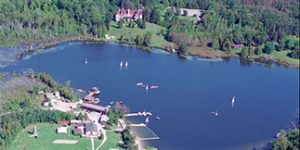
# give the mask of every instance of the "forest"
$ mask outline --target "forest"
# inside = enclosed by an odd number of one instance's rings
[[[271,54],[275,51],[281,51],[290,50],[288,56],[295,58],[299,58],[299,0],[195,0],[123,0],[46,0],[42,1],[36,0],[2,0],[0,3],[0,39],[1,43],[18,43],[26,41],[34,41],[72,37],[87,37],[102,38],[109,29],[109,23],[113,20],[115,12],[120,8],[144,8],[143,17],[143,21],[154,23],[165,27],[164,35],[166,39],[176,44],[183,54],[186,51],[187,47],[207,45],[217,50],[230,51],[233,44],[244,44],[247,48],[247,53],[244,49],[244,55],[248,56],[251,51],[255,51],[254,55],[259,55],[260,53]],[[188,20],[179,16],[178,12],[179,8],[185,8],[202,9],[207,11],[202,17],[201,21],[195,24]],[[174,8],[173,10],[167,9],[169,7]]]

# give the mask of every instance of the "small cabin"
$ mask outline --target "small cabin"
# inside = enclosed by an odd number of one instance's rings
[[[65,126],[61,127],[58,127],[56,131],[57,131],[58,134],[67,134],[67,131],[68,127],[63,127]]]

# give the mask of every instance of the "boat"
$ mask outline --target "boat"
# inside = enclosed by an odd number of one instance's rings
[[[77,89],[78,92],[84,93],[85,91],[82,89]]]
[[[147,116],[145,122],[146,124],[150,122],[149,120],[149,116],[148,118]]]
[[[123,61],[120,62],[120,67],[123,67]]]
[[[162,119],[158,116],[154,117],[158,120]]]
[[[92,87],[89,91],[89,94],[95,95],[100,94],[101,91],[96,87]]]
[[[219,113],[216,111],[210,113],[216,117],[219,116]]]
[[[158,86],[153,85],[149,87],[151,88],[149,89],[155,89],[160,87]]]
[[[143,86],[143,83],[141,81],[140,83],[136,83],[137,86]]]
[[[87,57],[85,60],[85,64],[88,64]]]
[[[235,102],[235,96],[233,96],[232,99],[232,108],[234,106]]]

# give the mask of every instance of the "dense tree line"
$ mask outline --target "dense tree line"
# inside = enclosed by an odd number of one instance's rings
[[[105,32],[104,24],[106,13],[104,12],[111,12],[106,9],[112,9],[111,5],[107,1],[77,0],[42,0],[44,1],[36,0],[0,0],[0,40],[17,39],[21,40],[26,39],[43,39],[71,36],[86,36],[99,37],[103,36]]]
[[[195,25],[191,21],[179,19],[173,11],[167,13],[164,17],[166,22],[160,23],[169,29],[167,36],[169,40],[171,40],[180,45],[184,44],[189,45],[207,44],[212,46],[215,49],[226,51],[230,50],[232,44],[243,44],[247,46],[264,46],[264,52],[269,54],[276,50],[278,51],[287,50],[297,51],[292,53],[296,59],[299,49],[299,6],[299,1],[294,0],[288,1],[281,0],[271,1],[253,1],[249,2],[241,0],[228,0],[224,1],[211,1],[207,10],[207,11],[202,18],[201,22]],[[180,36],[183,37],[180,43],[176,42],[176,37]]]
[[[263,53],[269,54],[275,51],[292,50],[288,55],[295,58],[299,57],[299,0],[251,0],[191,0],[187,1],[183,0],[82,0],[46,0],[42,1],[36,0],[1,0],[0,5],[0,40],[21,39],[45,39],[49,38],[82,36],[87,37],[102,37],[109,29],[109,25],[116,11],[120,8],[144,8],[144,17],[143,21],[132,22],[128,23],[130,27],[138,26],[144,28],[145,21],[161,25],[167,28],[167,32],[164,34],[167,39],[177,44],[180,50],[184,52],[188,46],[208,45],[217,50],[229,51],[232,44],[243,44],[247,46],[263,46]],[[180,8],[206,9],[206,13],[202,16],[201,20],[196,24],[185,18],[179,17]],[[136,43],[141,44],[141,37],[136,37]],[[123,26],[124,22],[120,21],[119,27]],[[148,43],[143,42],[143,45],[148,45]]]

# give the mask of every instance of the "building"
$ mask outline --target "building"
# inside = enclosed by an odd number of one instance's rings
[[[92,102],[96,101],[96,98],[90,95],[88,95],[84,97],[83,100],[84,101],[90,103],[94,103]]]
[[[99,123],[102,125],[106,126],[109,120],[109,117],[106,115],[101,115],[99,119]]]
[[[88,122],[90,123],[85,124],[85,130],[84,128],[85,136],[90,137],[100,137],[101,135],[101,133],[96,123],[92,122]]]
[[[134,21],[139,19],[143,19],[143,9],[119,9],[116,14],[115,17],[115,19],[116,21],[120,21],[122,19],[128,20],[129,21],[134,20]]]
[[[56,133],[63,134],[67,134],[67,129],[69,128],[64,126],[62,127],[58,127],[56,131],[58,132]]]
[[[70,123],[71,126],[83,126],[85,124],[90,122],[91,121],[83,120],[71,120]]]
[[[55,122],[60,125],[69,125],[70,121],[62,120]]]
[[[108,112],[109,108],[107,107],[105,107],[97,105],[87,103],[83,103],[81,106],[82,108],[90,110],[95,111],[106,114]]]
[[[73,133],[75,135],[81,135],[81,137],[84,133],[84,126],[78,126],[74,128]]]

